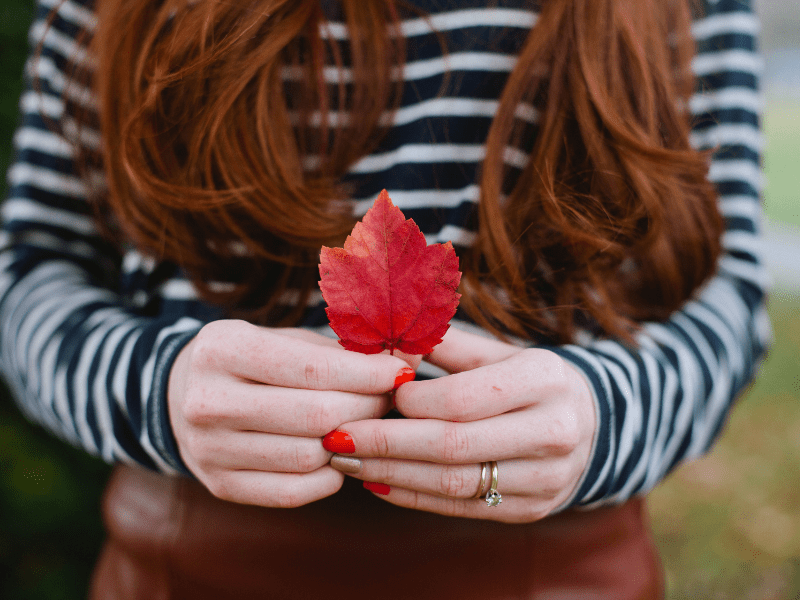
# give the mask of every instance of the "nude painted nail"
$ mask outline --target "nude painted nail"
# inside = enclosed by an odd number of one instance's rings
[[[355,452],[355,447],[351,436],[346,432],[338,430],[334,430],[326,435],[323,439],[322,443],[324,448],[329,451],[336,453],[345,453],[349,454]]]
[[[363,483],[363,487],[368,490],[374,493],[381,495],[388,495],[391,490],[390,486],[386,484],[374,482],[364,481]]]
[[[335,454],[330,461],[330,465],[334,468],[344,473],[355,474],[359,473],[362,467],[362,464],[360,460],[356,458]]]
[[[399,371],[394,383],[394,390],[398,389],[402,384],[409,382],[415,379],[415,371],[407,366]]]

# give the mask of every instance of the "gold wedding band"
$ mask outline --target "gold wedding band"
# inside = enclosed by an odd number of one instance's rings
[[[480,498],[484,496],[486,492],[484,491],[486,487],[487,483],[487,475],[489,471],[489,463],[484,461],[481,465],[481,475],[479,484],[476,495],[472,498],[476,499]]]

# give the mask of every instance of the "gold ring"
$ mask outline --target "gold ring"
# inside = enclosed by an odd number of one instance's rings
[[[477,492],[473,498],[476,499],[481,498],[485,494],[484,490],[487,483],[488,463],[484,461],[481,465],[481,476]]]

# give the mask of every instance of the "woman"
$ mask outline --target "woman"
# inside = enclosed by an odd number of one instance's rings
[[[42,44],[22,106],[24,115],[4,218],[2,310],[4,371],[26,414],[62,437],[119,466],[103,502],[109,537],[94,578],[94,598],[484,597],[654,598],[663,595],[659,566],[647,533],[640,498],[678,464],[708,450],[737,395],[751,379],[767,340],[764,276],[757,251],[759,134],[754,16],[741,0],[710,2],[692,18],[688,2],[593,0],[473,2],[381,1],[223,3],[212,1],[41,0],[33,37]],[[319,246],[337,246],[383,187],[431,241],[453,241],[464,271],[461,309],[440,346],[423,358],[349,353],[331,341],[316,282]]]

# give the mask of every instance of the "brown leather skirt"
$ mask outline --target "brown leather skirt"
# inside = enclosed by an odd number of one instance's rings
[[[636,600],[664,598],[662,570],[648,530],[643,501],[631,501],[622,506],[583,512],[568,511],[532,524],[519,525],[451,518],[395,507],[373,496],[350,478],[340,492],[329,498],[297,509],[279,510],[231,504],[214,498],[197,482],[183,478],[169,478],[129,467],[117,467],[105,494],[103,510],[108,537],[93,578],[91,600],[151,600],[350,599],[460,599]]]

